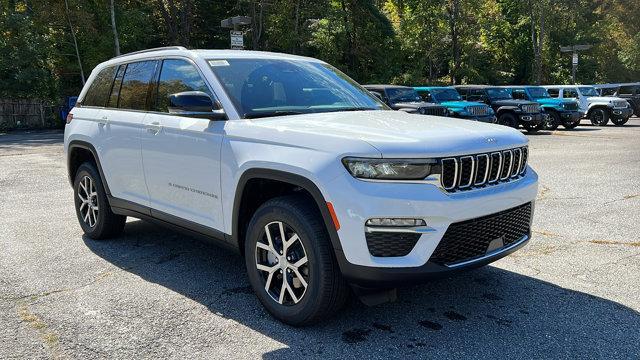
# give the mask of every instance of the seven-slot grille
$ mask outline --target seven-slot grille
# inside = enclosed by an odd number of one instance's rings
[[[613,103],[614,107],[617,108],[626,108],[627,106],[627,102],[624,100],[614,100]]]
[[[442,187],[449,192],[461,191],[508,181],[518,178],[525,173],[528,159],[528,147],[520,147],[512,149],[488,153],[447,158],[441,159],[441,174],[440,179]]]
[[[520,206],[482,217],[451,224],[448,228],[429,260],[431,262],[444,265],[452,265],[484,256],[489,252],[495,251],[512,245],[530,234],[530,227],[532,212],[532,203],[527,203]]]
[[[467,107],[467,110],[471,115],[476,116],[484,116],[488,115],[488,111],[489,107],[485,106],[478,105],[476,106],[471,106]]]
[[[438,107],[424,107],[424,112],[423,114],[427,115],[442,116],[446,116],[447,109],[445,107],[441,107],[437,106]]]
[[[522,107],[523,112],[528,113],[536,113],[540,112],[540,108],[541,109],[539,104],[523,104]]]

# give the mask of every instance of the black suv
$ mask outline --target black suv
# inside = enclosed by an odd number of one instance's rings
[[[447,108],[436,103],[427,102],[423,101],[421,97],[414,88],[405,86],[393,85],[365,85],[363,86],[394,110],[399,110],[411,113],[417,113],[425,115],[446,116],[450,115]]]
[[[530,101],[513,99],[510,93],[507,89],[495,86],[479,85],[460,85],[455,87],[464,100],[482,102],[486,103],[492,107],[495,112],[498,119],[497,123],[515,128],[518,128],[520,124],[529,132],[535,132],[544,128],[544,122],[546,115],[542,111],[540,104]]]
[[[621,84],[614,84],[594,85],[599,91],[602,96],[613,96],[625,99],[631,106],[634,112],[635,116],[640,117],[640,83],[625,83]]]

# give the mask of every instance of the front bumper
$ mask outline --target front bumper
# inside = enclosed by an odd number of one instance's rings
[[[484,265],[507,255],[526,243],[528,236],[516,246],[498,249],[501,250],[462,266],[449,267],[428,262],[451,224],[492,214],[535,201],[538,185],[537,174],[529,167],[524,177],[506,183],[502,183],[479,189],[455,193],[447,193],[435,185],[422,183],[401,183],[362,181],[349,176],[334,178],[329,189],[341,189],[329,195],[327,200],[332,202],[341,226],[338,232],[341,249],[335,249],[342,273],[349,281],[366,286],[381,285],[389,279],[393,282],[413,282],[452,272]],[[380,257],[371,255],[367,242],[365,222],[370,218],[422,218],[430,230],[422,233],[410,252],[404,256]]]
[[[567,121],[573,122],[579,120],[583,118],[585,114],[583,112],[577,111],[564,111],[559,113],[562,120]]]
[[[518,114],[518,120],[521,124],[525,123],[533,125],[541,124],[544,120],[544,114],[542,113],[532,114],[528,114],[520,113],[522,114]]]
[[[452,266],[442,265],[430,262],[418,267],[410,268],[401,268],[371,267],[356,265],[348,262],[345,257],[343,252],[336,251],[339,266],[343,275],[350,283],[369,288],[393,288],[401,285],[416,284],[443,277],[484,266],[508,255],[518,250],[526,245],[532,236],[528,234],[515,243],[489,253],[482,257],[463,263]]]
[[[633,113],[633,109],[631,108],[612,108],[610,112],[611,113],[611,117],[617,119],[623,119],[631,117]]]

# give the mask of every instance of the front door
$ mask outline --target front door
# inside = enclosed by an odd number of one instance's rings
[[[149,113],[145,119],[145,126],[142,139],[142,156],[146,182],[150,197],[150,204],[152,215],[161,218],[169,216],[168,221],[174,220],[172,216],[219,230],[223,229],[222,209],[220,191],[220,157],[225,121],[212,121],[205,119],[181,116],[168,113],[168,95],[186,91],[202,91],[215,98],[196,66],[190,61],[183,59],[164,59],[161,65],[155,97],[154,112]]]

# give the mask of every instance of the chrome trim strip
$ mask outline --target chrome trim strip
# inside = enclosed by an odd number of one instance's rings
[[[417,233],[422,234],[436,231],[437,230],[428,226],[410,227],[377,227],[365,226],[365,231],[369,233]]]
[[[508,174],[505,176],[503,178],[500,172],[500,180],[505,180],[509,178],[510,176],[513,164],[513,152],[510,150],[507,150],[503,151],[503,154],[509,153],[510,155],[510,161],[508,170],[506,174]],[[503,160],[503,164],[504,166],[504,162]]]
[[[496,177],[493,179],[489,179],[489,183],[494,183],[498,181],[501,175],[502,167],[502,162],[503,164],[502,157],[503,159],[502,154],[501,152],[495,152],[490,154],[492,155],[490,156],[491,160],[491,166],[493,169],[493,163],[494,159],[493,155],[496,154],[499,156],[498,165],[498,169],[496,173]]]
[[[441,184],[445,190],[450,190],[455,189],[458,181],[458,162],[456,158],[446,158],[441,160]],[[444,172],[444,162],[446,161],[453,161],[455,166],[454,167],[454,172],[453,183],[451,187],[446,187],[444,183],[443,184]]]
[[[512,249],[521,245],[526,242],[530,239],[530,235],[526,235],[521,238],[515,242],[509,245],[495,250],[480,257],[456,263],[450,264],[445,264],[446,267],[450,268],[454,268],[461,267],[485,260],[497,255],[501,254],[503,252],[508,251]]]
[[[464,157],[460,157],[460,175],[459,173],[460,178],[458,180],[458,186],[460,189],[464,189],[470,187],[473,183],[475,180],[475,176],[474,172],[475,168],[475,164],[474,157],[472,156],[462,156]],[[462,169],[463,164],[462,160],[470,157],[471,161],[471,171],[469,179],[469,181],[466,185],[462,185],[461,183]]]
[[[519,155],[518,158],[518,163],[516,168],[516,166],[512,166],[512,168],[510,174],[511,177],[516,177],[519,173],[521,165],[522,159],[522,152],[520,148],[515,148],[517,149],[513,149],[513,153],[512,156],[515,156],[515,154],[517,151]]]
[[[483,180],[480,182],[475,182],[475,185],[482,185],[487,182],[489,174],[490,166],[490,159],[488,154],[481,154],[477,155],[478,158],[483,157],[487,158],[486,159],[486,161],[485,172]],[[477,173],[475,177],[474,178],[474,182],[477,177]]]

